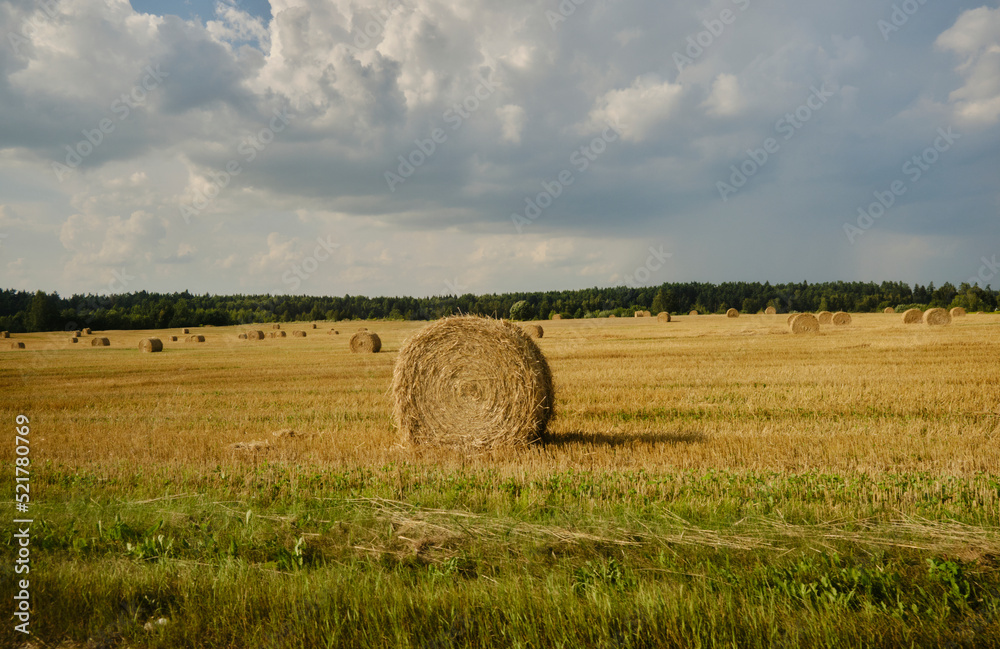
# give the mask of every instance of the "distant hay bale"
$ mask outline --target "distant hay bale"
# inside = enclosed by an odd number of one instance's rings
[[[609,314],[608,318],[611,319],[616,318],[618,317],[614,314]]]
[[[1,332],[0,333],[0,338],[2,338],[6,339],[10,337],[8,331],[3,331]]]
[[[311,326],[312,329],[317,329],[317,324],[313,323]]]
[[[25,349],[25,343],[20,341],[10,342],[10,348],[13,349]]]
[[[181,333],[186,335],[190,333],[189,329],[187,328],[183,328]]]
[[[651,312],[647,310],[643,312],[644,317],[652,317],[652,316]]]
[[[74,332],[73,336],[78,338],[81,337],[82,337],[82,331],[78,331],[80,330]]]
[[[186,342],[202,343],[205,342],[205,335],[192,335],[186,338]]]
[[[360,331],[355,333],[350,340],[349,345],[352,353],[378,353],[381,348],[381,340],[376,333],[366,331]]]
[[[306,331],[298,330],[296,330],[292,332],[292,336],[295,337],[301,337],[305,338],[307,335]]]
[[[246,333],[242,333],[238,335],[238,339],[243,340],[247,340],[248,338],[248,334]]]
[[[367,327],[362,327],[357,331],[368,331]]]
[[[923,313],[923,320],[925,324],[932,326],[942,326],[951,324],[951,316],[948,311],[942,308],[932,308]]]
[[[886,307],[883,311],[884,314],[894,314],[896,310],[892,307]]]
[[[524,325],[523,329],[526,334],[532,338],[540,339],[544,336],[544,332],[543,328],[539,325]]]
[[[175,342],[179,339],[178,338],[177,336],[170,336],[170,341]]]
[[[922,322],[922,313],[920,309],[914,309],[907,309],[902,315],[902,322],[905,324],[916,324]]]
[[[70,343],[77,343],[79,339],[78,337],[74,336],[73,338],[72,336],[69,340]]]
[[[519,327],[508,322],[475,316],[457,316],[443,319],[429,325],[407,340],[400,351],[394,368],[392,388],[395,421],[403,440],[413,444],[484,450],[524,447],[541,438],[554,411],[554,391],[551,373],[544,356],[534,341]]]
[[[768,315],[772,315],[776,314],[776,309],[772,306],[770,306],[765,309],[764,313]]]
[[[739,317],[740,314],[738,310],[734,308],[729,308],[726,313],[726,317],[731,318],[735,318]]]
[[[272,327],[272,329],[277,330],[281,328],[280,325],[281,324],[273,324]]]
[[[695,316],[699,315],[698,311],[697,310],[693,310],[689,312],[690,317],[691,316]]]
[[[558,313],[556,313],[551,316],[552,321],[553,320],[560,320],[562,319],[562,315]]]
[[[952,318],[960,317],[968,315],[965,309],[961,307],[955,307],[950,310],[950,314]]]
[[[638,318],[646,316],[644,311],[635,311],[634,313],[634,317]]]
[[[671,322],[671,315],[667,312],[661,312],[657,314],[657,321],[667,323]]]
[[[828,324],[832,324],[833,313],[828,311],[821,311],[816,314],[818,320],[820,325]]]
[[[852,320],[850,314],[842,311],[839,311],[832,315],[831,321],[833,325],[842,326],[846,325],[850,325]]]
[[[246,339],[251,340],[264,340],[265,336],[264,332],[260,330],[248,330],[244,335]]]
[[[287,332],[283,330],[275,332],[274,333],[274,337],[279,338],[283,338],[287,337]]]
[[[789,326],[793,334],[817,333],[820,329],[820,324],[818,319],[813,315],[809,313],[802,313],[794,315]]]
[[[101,346],[110,346],[110,342],[108,338],[104,337],[97,337],[93,338],[91,344],[96,347]]]
[[[163,349],[163,345],[160,339],[156,338],[145,338],[140,341],[139,346],[140,351],[150,353],[161,352]]]
[[[83,331],[83,333],[87,335],[91,335],[92,333],[92,332],[91,328],[84,328]]]

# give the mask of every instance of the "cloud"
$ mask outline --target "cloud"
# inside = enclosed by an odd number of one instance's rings
[[[519,105],[508,104],[496,109],[497,116],[501,123],[503,140],[517,144],[521,143],[521,134],[525,125],[526,117],[525,110]]]
[[[609,91],[597,99],[589,115],[588,130],[603,128],[608,124],[619,125],[624,140],[635,142],[651,137],[655,137],[657,128],[667,121],[678,104],[683,91],[683,86],[665,81],[659,81],[654,77],[641,77],[635,79],[629,87]]]
[[[744,108],[744,101],[740,91],[738,78],[734,75],[724,73],[717,76],[713,83],[711,93],[703,104],[709,110],[710,114],[722,117],[730,117],[738,114]]]
[[[981,126],[995,124],[1000,116],[1000,8],[981,7],[963,12],[952,27],[941,34],[935,42],[937,48],[954,53],[963,58],[956,70],[966,81],[962,87],[950,93],[949,101],[954,107],[957,117],[966,124]]]

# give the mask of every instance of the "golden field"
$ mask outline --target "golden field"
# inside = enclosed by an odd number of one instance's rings
[[[566,469],[705,469],[803,471],[917,471],[959,476],[1000,472],[1000,456],[997,360],[1000,355],[1000,317],[972,314],[948,326],[902,325],[899,315],[862,314],[846,327],[824,326],[818,335],[791,335],[784,315],[680,316],[665,324],[653,318],[548,321],[539,344],[549,361],[556,383],[557,415],[550,428],[554,442],[522,452],[478,456],[400,447],[394,430],[388,392],[393,364],[403,339],[424,325],[417,322],[322,322],[303,339],[290,337],[299,324],[284,323],[289,338],[246,342],[236,336],[251,327],[270,332],[270,325],[191,329],[206,336],[207,343],[187,343],[179,330],[93,332],[111,339],[111,348],[91,348],[88,335],[72,345],[66,332],[16,335],[28,348],[0,352],[0,375],[4,376],[0,408],[8,420],[21,413],[30,416],[37,436],[32,456],[78,466],[148,463],[214,464],[262,460],[341,466],[374,465],[400,460],[438,464],[484,463],[518,473]],[[380,334],[383,352],[373,355],[350,354],[347,341],[362,325]],[[229,449],[233,443],[267,439],[272,447],[250,455]],[[165,341],[162,353],[139,353],[138,340],[153,336]],[[313,435],[280,440],[271,433],[287,428]]]

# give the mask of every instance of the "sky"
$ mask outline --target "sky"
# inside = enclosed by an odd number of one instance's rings
[[[162,292],[425,296],[685,282],[839,280],[1000,283],[1000,95],[1000,9],[997,2],[866,0],[779,2],[760,0],[242,0],[236,2],[128,0],[0,0],[0,287],[73,293]]]

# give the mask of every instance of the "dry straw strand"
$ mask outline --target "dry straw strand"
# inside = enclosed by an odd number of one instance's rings
[[[550,369],[540,349],[524,331],[509,322],[474,316],[454,316],[429,325],[407,340],[400,351],[394,368],[392,390],[395,419],[403,439],[410,443],[486,450],[525,446],[541,438],[554,411],[554,391]]]
[[[934,326],[942,326],[951,324],[951,316],[948,311],[942,308],[933,308],[927,310],[923,315],[923,320],[927,325]]]
[[[349,344],[352,353],[378,353],[381,349],[381,341],[377,333],[365,331],[359,331],[354,334],[350,340]]]
[[[544,331],[542,327],[538,325],[529,324],[524,326],[523,329],[526,334],[532,338],[541,339],[544,335]]]
[[[726,316],[730,318],[735,318],[739,317],[740,314],[738,310],[734,308],[729,308],[726,313]]]
[[[671,322],[671,315],[667,312],[659,312],[656,319],[660,322],[668,323]]]
[[[896,310],[892,307],[886,307],[883,312],[885,314],[894,314]]]
[[[852,320],[850,314],[842,311],[839,311],[832,315],[831,321],[833,325],[841,326],[850,325]]]
[[[110,342],[108,338],[104,337],[97,337],[92,339],[92,346],[110,346]]]
[[[163,349],[163,345],[161,340],[157,338],[145,338],[140,341],[139,346],[140,351],[150,353],[161,352]]]
[[[920,309],[914,309],[907,309],[902,315],[902,322],[905,324],[914,324],[922,322],[922,313]]]
[[[820,328],[819,320],[813,315],[809,313],[802,313],[797,315],[791,320],[790,327],[791,331],[795,334],[814,333],[819,332]]]
[[[961,307],[955,307],[950,310],[950,316],[953,318],[965,316],[968,314],[965,309]]]
[[[820,325],[832,324],[833,313],[828,311],[821,311],[816,314],[818,320]]]

